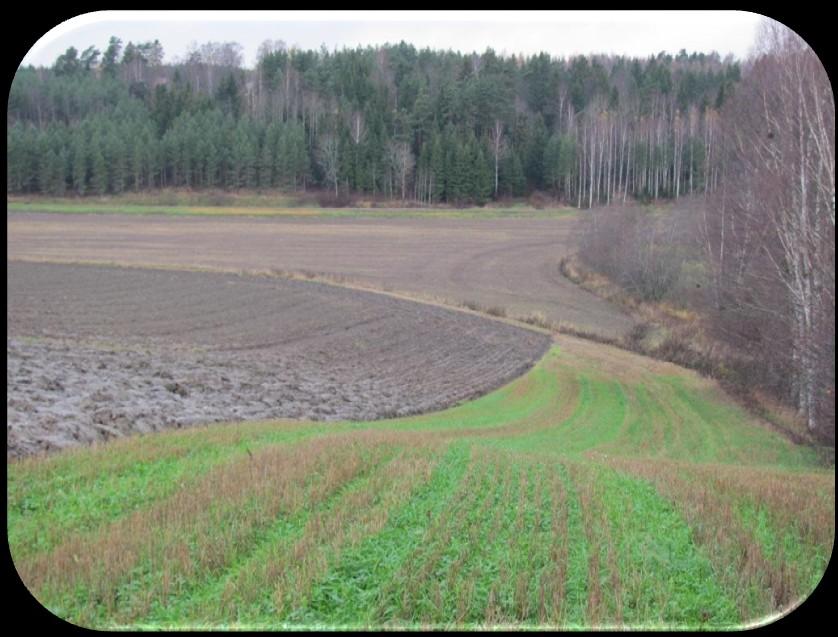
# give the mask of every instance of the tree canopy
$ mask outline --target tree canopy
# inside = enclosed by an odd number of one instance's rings
[[[123,43],[113,36],[102,53],[92,45],[80,53],[72,46],[49,68],[21,67],[13,81],[8,110],[8,180],[10,192],[112,192],[170,186],[241,188],[324,188],[428,202],[479,203],[495,198],[545,191],[573,205],[588,206],[616,198],[677,197],[689,192],[713,189],[719,178],[715,148],[717,113],[738,82],[739,66],[714,54],[657,55],[643,60],[608,55],[556,59],[545,53],[531,56],[500,56],[492,50],[468,54],[417,48],[405,43],[355,49],[306,51],[286,47],[280,40],[263,43],[255,69],[242,69],[242,46],[232,42],[195,45],[181,61],[165,65],[160,41]],[[117,174],[103,179],[100,166]]]

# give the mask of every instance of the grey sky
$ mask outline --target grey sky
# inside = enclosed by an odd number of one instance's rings
[[[740,59],[746,56],[753,43],[760,16],[754,13],[730,11],[623,11],[417,12],[330,11],[216,12],[109,11],[82,15],[59,25],[42,37],[25,56],[21,64],[49,65],[71,45],[81,50],[92,44],[103,51],[111,34],[120,37],[124,43],[159,39],[164,47],[166,63],[184,55],[190,42],[235,41],[243,45],[246,67],[255,64],[258,45],[266,39],[281,40],[304,49],[317,49],[324,43],[329,49],[380,44],[403,40],[419,47],[483,52],[489,46],[497,52],[531,54],[543,51],[559,57],[577,54],[608,53],[636,56],[647,56],[662,51],[676,53],[682,48],[690,52],[718,51],[722,56],[731,54]]]

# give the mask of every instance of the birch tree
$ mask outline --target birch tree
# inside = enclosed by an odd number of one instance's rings
[[[777,368],[787,368],[797,409],[812,433],[834,437],[834,259],[835,201],[834,196],[835,110],[830,81],[818,58],[801,38],[775,21],[765,21],[761,28],[759,46],[723,116],[725,155],[722,195],[714,199],[710,214],[715,215],[711,239],[724,297],[721,304],[745,323],[752,334],[739,336],[761,344],[761,356]]]
[[[318,161],[320,166],[323,171],[327,182],[334,184],[335,196],[338,196],[339,149],[339,142],[338,137],[330,133],[321,136],[318,151]]]

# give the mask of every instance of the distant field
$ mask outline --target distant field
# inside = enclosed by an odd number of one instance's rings
[[[511,316],[539,315],[549,320],[581,326],[610,336],[621,335],[633,326],[633,320],[617,307],[576,286],[559,273],[559,260],[574,249],[573,216],[563,215],[543,219],[535,216],[490,218],[483,215],[429,218],[418,215],[383,218],[362,217],[328,218],[323,216],[258,218],[234,217],[99,215],[24,213],[11,211],[7,218],[8,258],[43,261],[73,261],[254,271],[277,271],[337,278],[339,282],[351,283],[491,309],[496,308]]]
[[[442,412],[375,423],[258,422],[155,434],[8,464],[8,523],[10,548],[23,582],[49,610],[75,623],[98,627],[356,627],[603,626],[721,628],[762,620],[797,603],[816,586],[831,555],[834,532],[834,470],[819,469],[816,456],[748,418],[709,382],[679,368],[583,341],[561,336],[549,354],[525,376],[478,400]]]

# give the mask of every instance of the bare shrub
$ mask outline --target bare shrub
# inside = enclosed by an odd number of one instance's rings
[[[548,206],[550,202],[550,198],[546,195],[539,191],[535,191],[529,196],[528,201],[529,205],[534,208],[539,210],[543,209]]]
[[[317,194],[317,203],[322,208],[338,208],[353,207],[355,204],[355,199],[346,191],[339,192],[337,195],[329,191],[325,191]]]
[[[544,313],[538,311],[534,311],[520,319],[525,323],[547,329],[553,329],[553,324],[547,318]]]
[[[625,347],[632,351],[639,352],[643,351],[642,345],[652,328],[652,326],[647,323],[637,323],[624,335],[623,340]]]
[[[717,366],[709,354],[694,347],[688,340],[674,335],[668,335],[659,345],[652,350],[654,357],[695,370],[706,376],[718,376]]]
[[[637,207],[627,206],[607,210],[593,211],[583,218],[581,231],[582,239],[579,255],[585,264],[608,277],[634,296],[645,301],[660,301],[670,293],[679,282],[686,243],[683,239],[683,230],[676,214],[657,215]]]
[[[158,195],[158,205],[177,206],[181,203],[177,192],[172,190],[166,190]]]
[[[230,206],[234,204],[235,200],[233,196],[227,193],[220,191],[213,191],[206,194],[204,198],[205,205],[222,207],[220,206]]]

